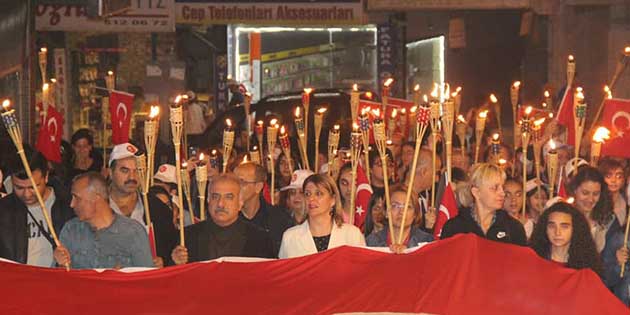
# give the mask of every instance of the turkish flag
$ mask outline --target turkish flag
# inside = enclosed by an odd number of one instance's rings
[[[565,126],[567,130],[567,144],[574,146],[575,144],[575,136],[574,109],[574,104],[573,89],[567,87],[563,96],[556,116],[559,124]]]
[[[456,200],[452,186],[450,182],[446,186],[440,202],[439,211],[438,211],[433,233],[435,238],[436,239],[440,239],[441,232],[444,225],[449,219],[453,218],[458,215],[458,209]]]
[[[42,153],[47,160],[58,163],[61,163],[61,151],[60,149],[63,132],[64,120],[62,115],[56,110],[54,106],[48,106],[45,122],[43,118],[40,126],[37,140],[35,145],[36,149]]]
[[[363,231],[364,227],[365,220],[367,213],[369,204],[373,191],[369,183],[366,175],[361,165],[358,165],[357,170],[356,187],[357,185],[355,203],[354,225],[358,227]]]
[[[611,131],[610,138],[602,146],[602,156],[611,156],[627,158],[630,157],[630,150],[627,149],[630,147],[630,100],[620,99],[606,99],[603,105],[604,107],[600,124]]]
[[[112,136],[112,143],[115,145],[129,142],[129,134],[134,96],[135,95],[119,91],[113,90],[110,93],[109,104],[109,108],[111,116]]]

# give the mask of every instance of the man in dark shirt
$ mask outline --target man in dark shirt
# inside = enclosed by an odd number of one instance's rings
[[[287,211],[280,208],[272,206],[266,203],[261,194],[266,178],[266,173],[263,167],[258,164],[251,162],[241,164],[233,171],[240,181],[241,191],[241,196],[243,200],[243,205],[241,209],[240,215],[243,220],[250,222],[254,224],[268,232],[273,242],[274,248],[274,253],[277,254],[279,250],[283,234],[287,229],[293,225],[293,221]]]
[[[273,251],[271,242],[268,233],[254,225],[239,218],[239,214],[242,203],[239,198],[240,192],[240,181],[232,175],[224,174],[214,179],[209,189],[208,211],[211,219],[185,228],[185,247],[180,245],[176,246],[171,255],[174,262],[179,265],[184,263],[215,259],[220,257],[229,256],[272,258],[276,256],[276,252]]]

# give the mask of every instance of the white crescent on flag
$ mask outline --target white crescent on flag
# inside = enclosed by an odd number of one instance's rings
[[[618,137],[623,137],[625,132],[625,131],[630,129],[630,114],[627,112],[623,111],[619,111],[614,114],[612,118],[611,125],[615,135]],[[626,122],[626,126],[622,129],[617,127],[616,122],[618,118],[625,118]]]
[[[118,117],[119,121],[119,126],[122,127],[123,123],[123,121],[127,119],[127,115],[128,115],[127,109],[124,103],[120,102],[119,103],[116,109],[116,113]],[[122,118],[121,117],[119,113],[121,108],[124,114]]]
[[[57,141],[56,140],[56,135],[58,131],[58,127],[57,120],[55,117],[51,117],[48,121],[47,125],[48,131],[49,129],[50,139],[53,142]],[[51,126],[54,126],[54,130],[53,132]]]

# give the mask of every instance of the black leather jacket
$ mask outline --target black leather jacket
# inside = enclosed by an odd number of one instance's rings
[[[27,222],[28,215],[26,206],[13,192],[0,200],[0,257],[22,263],[27,263],[28,253],[28,237]],[[74,212],[70,206],[70,195],[60,186],[56,185],[52,187],[55,192],[56,199],[51,210],[53,226],[58,236],[66,222],[75,216]]]

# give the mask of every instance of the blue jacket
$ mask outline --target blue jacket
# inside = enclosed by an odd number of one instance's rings
[[[616,251],[623,246],[624,240],[624,232],[620,226],[617,219],[615,218],[609,223],[610,227],[606,235],[606,241],[604,249],[602,250],[601,257],[604,270],[604,282],[611,291],[626,305],[630,305],[630,263],[626,263],[624,274],[624,278],[619,277],[621,268],[617,262]]]

